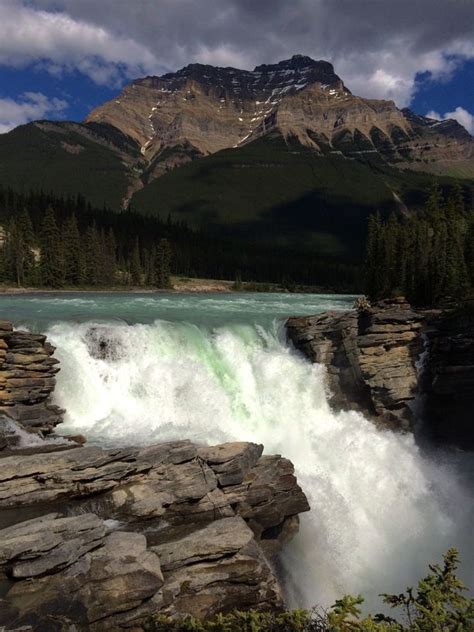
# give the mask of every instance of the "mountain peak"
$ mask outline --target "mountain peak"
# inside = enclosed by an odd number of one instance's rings
[[[191,63],[174,72],[167,73],[157,77],[148,77],[135,80],[133,84],[152,86],[164,81],[171,82],[181,82],[189,79],[197,81],[202,84],[232,87],[237,87],[238,92],[250,86],[262,88],[263,84],[270,82],[273,89],[278,82],[285,81],[288,85],[292,80],[300,84],[304,83],[308,84],[318,82],[327,85],[337,84],[343,89],[342,79],[334,72],[334,66],[329,62],[322,60],[315,60],[308,56],[300,54],[295,54],[291,58],[272,64],[262,64],[255,67],[253,71],[239,69],[234,67],[222,67],[199,63]]]
[[[332,64],[324,60],[315,60],[308,56],[300,54],[294,54],[291,58],[272,64],[263,64],[255,67],[254,72],[268,72],[282,70],[299,70],[309,68],[313,69],[318,68],[328,73],[334,74],[334,69]]]

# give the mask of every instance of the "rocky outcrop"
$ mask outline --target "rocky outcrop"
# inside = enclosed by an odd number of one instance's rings
[[[474,450],[474,423],[473,418],[474,396],[474,318],[471,309],[458,310],[447,314],[441,314],[431,319],[426,329],[427,345],[427,360],[423,376],[423,387],[425,406],[424,412],[431,434],[435,440],[456,445],[466,449]]]
[[[163,585],[164,581],[158,556],[147,548],[145,536],[136,533],[114,532],[99,518],[93,514],[85,514],[80,517],[63,517],[55,512],[0,531],[0,569],[8,583],[8,591],[0,606],[0,624],[8,626],[30,626],[34,630],[60,631],[73,629],[86,630],[119,630],[122,622],[129,621],[133,625],[134,610],[148,610],[147,606]]]
[[[205,448],[183,441],[125,450],[107,450],[91,446],[60,452],[0,457],[0,517],[4,527],[0,532],[0,584],[5,587],[0,609],[0,626],[31,626],[36,630],[69,630],[72,624],[79,630],[140,629],[152,613],[205,616],[235,608],[281,608],[284,600],[271,560],[283,542],[297,531],[298,513],[309,510],[307,500],[297,483],[291,463],[280,456],[262,456],[263,446],[249,443],[234,443]]]
[[[55,374],[59,371],[58,360],[53,357],[55,348],[47,341],[45,336],[28,332],[13,330],[12,324],[7,321],[0,321],[0,414],[14,420],[27,429],[45,434],[51,433],[55,426],[62,421],[62,410],[58,407],[51,404],[50,398],[55,386]]]
[[[287,332],[294,345],[312,361],[326,366],[330,401],[335,409],[358,409],[378,423],[391,428],[405,430],[412,429],[416,414],[419,430],[436,442],[469,450],[474,449],[474,425],[472,421],[472,411],[474,404],[474,325],[472,308],[465,305],[454,309],[414,311],[403,299],[393,299],[380,302],[371,307],[361,303],[359,311],[341,312],[327,312],[313,316],[290,318],[287,322]]]
[[[417,393],[418,376],[416,364],[423,345],[420,333],[424,316],[414,312],[402,298],[389,301],[383,301],[364,311],[340,312],[328,312],[314,316],[291,318],[287,321],[288,334],[294,345],[314,362],[324,364],[327,368],[328,384],[331,394],[331,402],[337,409],[359,409],[370,415],[378,422],[393,428],[410,429],[413,419],[411,407]]]

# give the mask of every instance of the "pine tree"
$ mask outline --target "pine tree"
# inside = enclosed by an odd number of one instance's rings
[[[466,264],[466,269],[469,283],[472,291],[474,288],[474,210],[470,215],[468,223],[466,238],[465,242]]]
[[[141,285],[142,281],[142,268],[141,263],[139,242],[138,237],[136,237],[131,257],[130,266],[130,270],[131,280],[132,284],[137,286]]]
[[[35,261],[33,249],[34,245],[34,236],[31,221],[27,212],[24,210],[19,214],[18,219],[12,216],[6,227],[2,257],[3,259],[3,272],[6,280],[12,281],[19,287],[35,281]]]
[[[8,266],[10,278],[16,283],[17,287],[22,287],[24,274],[23,263],[24,253],[23,244],[18,226],[15,218],[12,218],[9,223],[8,231],[9,237],[8,244]]]
[[[416,304],[426,304],[431,302],[432,292],[430,281],[430,275],[431,239],[431,230],[429,222],[424,219],[419,219],[416,223],[416,230],[414,239],[413,276],[413,291],[411,296],[409,296],[409,300]]]
[[[63,229],[63,242],[65,269],[65,280],[67,284],[74,285],[80,285],[84,283],[85,279],[85,263],[80,235],[75,214],[71,214],[65,222]]]
[[[95,222],[88,227],[85,234],[85,282],[91,285],[96,285],[99,283],[100,267],[100,262],[101,256],[99,238]]]
[[[153,244],[150,249],[147,253],[146,262],[146,285],[152,287],[156,286],[156,267],[157,269],[156,259],[157,257],[155,244]]]
[[[115,280],[116,274],[116,269],[117,265],[116,256],[117,247],[114,232],[112,228],[110,228],[107,234],[105,242],[105,273],[104,275],[106,284],[113,284]]]
[[[386,284],[387,274],[387,269],[384,254],[384,243],[383,228],[379,214],[369,216],[366,260],[366,293],[371,300],[377,300],[383,297]]]
[[[412,265],[414,248],[413,247],[413,241],[412,218],[402,217],[398,224],[397,262],[398,274],[398,286],[402,291],[405,297],[409,295],[409,288],[413,285],[412,276]]]
[[[40,263],[42,283],[47,287],[56,288],[62,287],[64,280],[64,273],[62,256],[61,251],[60,235],[56,221],[54,211],[49,206],[45,213],[42,226],[40,244],[41,242],[41,258]]]
[[[170,244],[167,239],[161,239],[158,244],[156,256],[156,284],[158,288],[165,289],[171,287],[171,281],[170,277],[171,273],[171,263],[172,253]]]
[[[385,263],[387,276],[386,281],[389,293],[401,287],[400,286],[400,272],[398,247],[399,241],[399,226],[395,214],[392,213],[384,229],[384,237],[383,237],[385,257]]]
[[[23,208],[18,220],[18,231],[22,242],[23,258],[22,266],[23,268],[23,277],[22,281],[24,284],[35,280],[36,262],[34,252],[35,240],[33,227],[30,216],[26,208]]]
[[[464,239],[463,230],[464,224],[460,209],[459,203],[455,196],[448,200],[446,211],[446,223],[447,227],[446,231],[447,235],[446,240],[446,275],[444,291],[447,296],[459,297],[466,291],[468,283],[468,274],[464,254]]]
[[[240,271],[237,271],[235,275],[235,279],[233,284],[232,289],[236,291],[241,291],[243,287],[242,278]]]

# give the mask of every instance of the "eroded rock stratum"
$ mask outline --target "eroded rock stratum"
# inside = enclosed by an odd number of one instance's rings
[[[424,432],[439,442],[467,449],[474,449],[474,425],[472,421],[472,411],[474,403],[474,324],[469,313],[446,310],[415,311],[402,297],[380,302],[361,311],[326,312],[312,316],[290,318],[287,322],[288,337],[312,362],[323,364],[327,370],[327,382],[331,403],[335,409],[360,410],[381,426],[399,430],[412,430],[415,421],[419,421]]]

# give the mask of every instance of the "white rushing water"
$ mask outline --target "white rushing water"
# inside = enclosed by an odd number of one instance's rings
[[[323,368],[309,363],[287,345],[278,326],[231,324],[213,329],[177,322],[158,321],[148,324],[108,326],[106,337],[112,342],[113,357],[98,359],[91,355],[86,336],[91,324],[58,323],[47,332],[58,349],[61,366],[55,400],[68,411],[62,431],[85,434],[89,439],[106,445],[135,445],[182,438],[209,444],[231,440],[248,440],[264,443],[266,453],[280,453],[294,461],[299,481],[308,496],[312,510],[301,517],[301,532],[285,550],[283,561],[286,588],[292,605],[329,604],[346,592],[366,594],[371,606],[378,592],[399,591],[426,572],[428,562],[436,561],[449,546],[458,546],[467,568],[472,551],[470,543],[471,503],[454,464],[438,451],[435,459],[421,453],[412,436],[380,431],[356,412],[334,414],[328,407]]]

